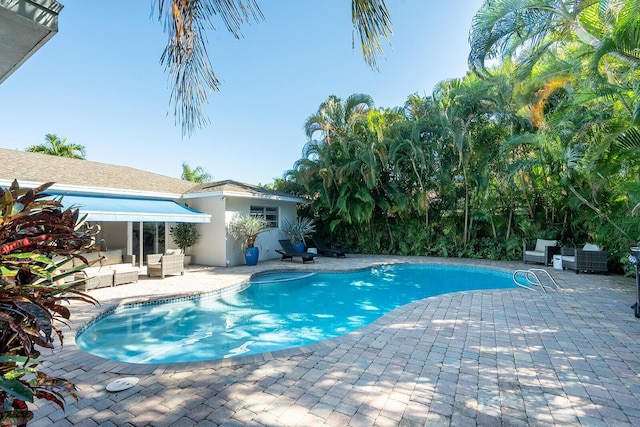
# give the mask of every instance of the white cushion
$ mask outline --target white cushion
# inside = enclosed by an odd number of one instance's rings
[[[93,262],[101,258],[101,254],[98,252],[88,252],[90,253],[85,253],[79,254],[85,258],[90,266],[98,266],[101,264],[98,262]],[[73,264],[76,266],[85,265],[83,261],[79,258],[74,258]]]
[[[536,252],[545,252],[547,246],[554,246],[558,245],[556,240],[551,240],[537,239],[535,249]]]
[[[166,249],[165,251],[165,255],[175,255],[183,253],[181,249]]]
[[[597,245],[588,243],[584,245],[583,250],[586,251],[599,251],[603,250]]]
[[[525,251],[526,256],[527,255],[540,257],[544,257],[545,255],[545,253],[544,252],[532,251]]]
[[[130,264],[116,264],[112,265],[106,266],[103,268],[113,270],[116,274],[121,273],[133,271],[137,271],[138,269],[139,268],[133,266]]]
[[[575,263],[575,256],[562,256],[563,263],[564,262],[571,263]]]
[[[117,250],[112,250],[104,252],[100,252],[103,257],[101,261],[101,265],[105,266],[110,265],[119,264],[123,262],[122,255],[123,257],[123,249]]]
[[[82,270],[82,272],[88,277],[100,276],[105,275],[112,275],[114,274],[114,270],[106,268],[98,267],[88,267]]]

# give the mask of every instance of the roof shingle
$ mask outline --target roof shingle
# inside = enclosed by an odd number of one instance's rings
[[[182,194],[187,192],[196,185],[192,182],[166,176],[129,167],[96,162],[86,160],[67,158],[44,154],[5,149],[0,148],[0,158],[2,166],[0,170],[0,179],[12,181],[16,178],[19,182],[26,181],[43,183],[52,182],[59,184],[110,189]]]

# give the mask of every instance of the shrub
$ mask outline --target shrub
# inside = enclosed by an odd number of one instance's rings
[[[65,396],[70,396],[77,400],[75,385],[61,378],[51,377],[39,370],[38,358],[40,354],[37,347],[54,348],[53,342],[56,335],[62,346],[63,335],[56,322],[66,322],[70,317],[70,310],[62,303],[73,299],[96,304],[94,298],[73,289],[81,282],[65,282],[64,278],[87,266],[81,266],[62,273],[60,267],[82,251],[86,251],[94,244],[96,230],[82,229],[78,211],[70,209],[64,210],[60,200],[43,193],[52,183],[33,189],[21,189],[15,180],[9,189],[0,189],[0,396],[2,403],[0,418],[2,424],[24,425],[33,418],[33,413],[28,409],[27,402],[33,403],[35,399],[51,400],[64,410]]]

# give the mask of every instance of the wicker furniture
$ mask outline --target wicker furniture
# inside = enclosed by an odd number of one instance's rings
[[[608,273],[608,251],[603,249],[596,245],[587,243],[583,248],[562,248],[562,263],[563,269],[575,270],[576,274],[582,271]]]
[[[537,263],[547,265],[551,264],[553,260],[553,255],[561,254],[561,248],[557,244],[557,240],[551,240],[537,239],[536,244],[523,244],[523,260],[525,264],[528,262]]]
[[[91,266],[85,268],[74,275],[75,280],[84,280],[84,291],[98,288],[115,286],[128,283],[138,282],[139,270],[135,265],[135,255],[130,255],[124,254],[124,250],[101,251],[81,254]],[[74,258],[71,264],[76,267],[85,263],[80,258]]]
[[[184,275],[184,254],[180,253],[181,254],[151,254],[147,255],[147,277],[158,276],[163,278],[167,275],[174,275],[179,274]]]
[[[75,280],[83,280],[84,291],[113,286],[114,270],[100,267],[88,267],[75,274]]]

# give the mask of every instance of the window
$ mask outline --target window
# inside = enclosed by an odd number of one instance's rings
[[[258,216],[264,218],[267,222],[269,227],[274,228],[278,228],[278,208],[274,207],[250,206],[250,214],[253,216]]]

